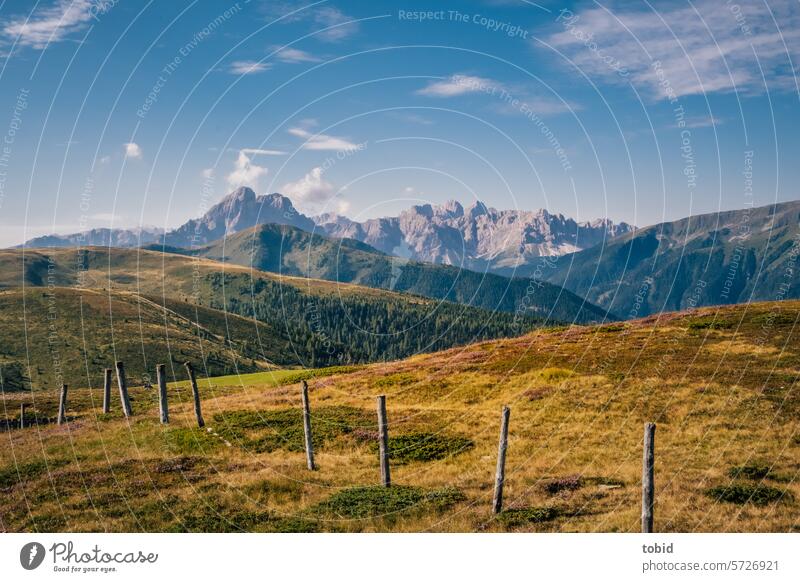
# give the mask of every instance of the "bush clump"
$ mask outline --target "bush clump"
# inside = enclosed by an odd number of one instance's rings
[[[344,489],[336,493],[313,509],[314,513],[354,519],[359,519],[377,517],[405,511],[415,508],[442,511],[463,500],[463,494],[457,488],[446,488],[438,490],[426,491],[420,487],[406,486],[394,486],[390,487],[375,486]]]
[[[734,479],[739,478],[744,478],[754,480],[761,480],[772,476],[772,470],[768,465],[754,464],[747,464],[740,466],[736,466],[729,469],[728,476]]]
[[[553,507],[527,507],[523,508],[514,508],[503,511],[499,514],[498,518],[501,523],[507,527],[512,528],[534,523],[542,523],[554,520],[560,515],[560,511]]]
[[[696,319],[698,320],[693,320],[688,323],[688,329],[693,330],[712,330],[729,329],[733,327],[734,323],[729,321],[709,319]]]
[[[707,495],[715,500],[729,503],[740,504],[752,503],[761,506],[778,501],[789,496],[789,493],[773,487],[764,485],[736,484],[724,486],[716,486],[707,490]]]
[[[578,475],[571,475],[550,480],[543,484],[543,488],[545,492],[551,495],[555,495],[563,491],[574,491],[583,486],[583,479]]]
[[[473,448],[475,443],[470,439],[459,435],[447,435],[423,432],[416,432],[407,434],[389,437],[389,458],[397,463],[420,462],[439,460],[462,453]],[[378,452],[378,443],[371,440],[373,452]]]
[[[304,432],[302,420],[302,411],[298,408],[254,411],[248,410],[231,411],[215,414],[213,418],[217,426],[217,432],[224,438],[233,443],[253,452],[270,452],[280,449],[296,452],[304,451]],[[351,433],[358,428],[371,425],[371,418],[360,409],[344,406],[331,406],[312,409],[312,439],[315,448],[322,448],[326,443],[343,435]]]

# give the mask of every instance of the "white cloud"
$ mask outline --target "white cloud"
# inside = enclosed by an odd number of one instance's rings
[[[675,97],[713,92],[738,90],[747,93],[763,93],[766,84],[770,89],[796,89],[793,63],[800,61],[800,11],[796,11],[796,0],[775,0],[768,3],[721,3],[714,0],[701,0],[690,4],[657,5],[659,10],[624,8],[608,11],[603,8],[591,8],[572,14],[562,14],[557,25],[560,29],[548,38],[548,42],[565,53],[586,72],[617,83],[633,83],[654,99],[668,98],[667,84]],[[628,74],[622,75],[610,66],[610,62],[618,63]]]
[[[140,146],[134,142],[130,142],[123,144],[125,152],[125,157],[133,159],[140,159],[142,156],[142,151]]]
[[[503,88],[502,84],[491,79],[476,76],[455,74],[444,80],[431,82],[425,87],[417,91],[416,94],[437,97],[453,97],[471,93],[482,92],[491,92],[494,87],[495,92]]]
[[[529,88],[519,85],[510,85],[489,78],[471,75],[455,74],[444,80],[432,82],[425,87],[416,91],[417,94],[439,98],[447,98],[476,93],[483,93],[492,100],[489,106],[499,113],[512,115],[519,114],[524,114],[529,111],[540,115],[555,114],[578,109],[576,105],[563,102],[555,98],[545,96],[531,92]]]
[[[303,50],[288,47],[279,50],[276,55],[277,59],[283,62],[288,63],[317,62],[321,62],[321,59]]]
[[[14,18],[2,25],[3,34],[7,40],[12,42],[16,41],[18,45],[42,49],[49,44],[63,40],[70,34],[82,30],[93,17],[96,8],[91,0],[60,0],[53,5],[36,10],[31,14]]]
[[[348,200],[341,200],[337,201],[336,209],[336,213],[340,215],[346,215],[351,208],[351,204]]]
[[[248,75],[261,73],[269,69],[272,66],[268,63],[247,60],[245,61],[235,61],[230,64],[229,69],[229,73],[237,75]]]
[[[262,9],[269,18],[276,19],[281,18],[280,22],[284,24],[294,23],[303,20],[313,22],[318,30],[329,29],[317,33],[314,38],[328,42],[336,42],[347,38],[358,32],[359,28],[358,22],[353,22],[351,17],[345,14],[340,10],[332,6],[309,5],[305,2],[300,2],[296,0],[272,0],[263,5]]]
[[[285,184],[282,190],[283,194],[287,195],[298,208],[305,211],[314,211],[318,209],[336,194],[336,190],[332,184],[324,180],[323,175],[323,171],[321,167],[315,167],[298,181]]]
[[[288,133],[306,140],[302,148],[308,150],[332,150],[336,151],[347,150],[354,150],[359,149],[359,145],[342,138],[332,136],[320,133],[314,134],[300,127],[297,127],[288,129]]]
[[[286,155],[286,152],[279,150],[264,149],[254,148],[244,148],[239,151],[247,154],[256,155],[262,155],[277,156]]]
[[[240,150],[237,158],[234,164],[234,169],[227,177],[228,184],[233,188],[237,188],[241,186],[248,186],[258,191],[258,183],[260,178],[268,173],[268,168],[253,163],[252,159],[244,150]]]
[[[351,17],[346,15],[336,8],[331,6],[327,6],[320,8],[314,8],[314,19],[317,24],[324,28],[332,27],[316,35],[318,39],[329,41],[338,41],[350,37],[358,31],[358,23],[351,21]]]

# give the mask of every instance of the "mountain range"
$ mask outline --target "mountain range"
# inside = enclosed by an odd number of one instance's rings
[[[250,188],[238,188],[204,214],[169,232],[96,230],[84,235],[42,237],[26,242],[26,247],[87,245],[140,246],[186,254],[188,248],[199,255],[285,274],[312,277],[401,291],[507,311],[524,295],[508,279],[494,280],[489,274],[534,280],[539,289],[547,282],[556,286],[541,295],[545,303],[559,297],[570,307],[559,317],[568,322],[582,310],[574,299],[583,298],[603,309],[588,314],[591,321],[603,310],[624,318],[705,305],[800,297],[797,278],[785,274],[793,272],[800,238],[800,201],[696,216],[639,229],[605,219],[581,222],[545,211],[495,210],[478,201],[465,209],[458,201],[413,206],[396,216],[358,221],[332,214],[309,217],[297,211],[288,198],[277,193],[257,196]],[[237,239],[236,235],[262,225],[281,225],[285,230],[266,228]],[[452,272],[431,269],[432,263],[455,268]],[[544,303],[537,303],[541,317],[548,311]],[[578,296],[565,295],[556,287],[562,287]]]
[[[517,268],[529,265],[538,257],[563,255],[592,247],[609,238],[631,232],[633,227],[625,223],[616,224],[606,218],[588,222],[577,222],[560,214],[552,214],[543,209],[535,211],[503,210],[488,207],[479,200],[465,209],[458,201],[451,200],[443,205],[415,205],[394,217],[372,219],[359,223],[342,216],[324,215],[313,218],[318,226],[329,236],[358,240],[388,254],[426,262],[453,265],[477,271],[489,271],[510,276]]]
[[[766,206],[694,216],[641,229],[612,239],[605,244],[549,261],[550,268],[544,269],[543,279],[566,288],[623,318],[639,317],[666,311],[676,311],[698,306],[741,303],[764,300],[776,300],[800,297],[800,278],[796,277],[800,250],[800,200]]]
[[[281,224],[338,238],[349,238],[363,242],[384,253],[418,261],[459,266],[472,270],[511,274],[516,267],[523,267],[539,256],[562,255],[591,247],[611,237],[629,232],[634,228],[625,223],[616,224],[606,219],[579,223],[560,214],[552,214],[546,211],[495,210],[478,201],[465,209],[459,202],[452,200],[443,205],[416,205],[402,212],[398,216],[372,219],[360,223],[342,216],[327,214],[311,218],[296,210],[290,199],[278,193],[258,195],[250,188],[242,187],[230,193],[199,218],[190,220],[178,228],[164,233],[148,229],[100,231],[96,234],[51,235],[32,239],[23,244],[29,248],[89,245],[128,247],[150,244],[157,241],[169,246],[192,248],[204,245],[261,224]]]

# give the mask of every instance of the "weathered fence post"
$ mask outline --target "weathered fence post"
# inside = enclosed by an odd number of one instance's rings
[[[67,394],[68,386],[62,383],[59,404],[59,409],[57,421],[59,425],[66,423],[66,416]]]
[[[132,415],[132,411],[129,397],[126,377],[123,362],[118,360],[116,363],[116,371],[121,403],[124,415],[127,419]]]
[[[104,371],[103,403],[103,413],[107,415],[110,411],[111,390],[112,376],[112,369],[106,368]]]
[[[652,533],[654,521],[653,513],[654,501],[654,441],[656,426],[654,423],[646,423],[644,429],[643,454],[642,477],[642,533]]]
[[[26,407],[29,405],[26,403],[21,403],[20,406],[20,429],[24,429],[25,427],[25,415]]]
[[[157,367],[157,381],[159,389],[159,400],[160,422],[163,424],[168,424],[169,420],[167,396],[167,387],[165,365],[160,363]]]
[[[303,419],[305,447],[307,462],[307,468],[312,471],[316,469],[313,450],[311,423],[311,418],[307,382],[303,379],[301,390],[301,396],[303,411]]]
[[[203,427],[205,423],[202,416],[200,398],[194,370],[191,362],[186,362],[185,365],[190,381],[193,394],[195,415],[199,427]]]
[[[494,514],[499,514],[502,510],[505,473],[505,464],[507,448],[508,434],[508,427],[510,415],[510,410],[508,406],[504,406],[502,410],[498,453],[492,509]]]
[[[381,479],[382,486],[386,487],[390,487],[391,481],[389,463],[388,430],[388,423],[386,409],[386,399],[384,394],[377,397],[377,409],[379,436],[379,452]]]

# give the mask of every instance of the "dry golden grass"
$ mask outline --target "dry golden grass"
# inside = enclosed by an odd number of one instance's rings
[[[317,453],[318,472],[306,471],[303,451],[297,447],[295,415],[300,399],[297,385],[237,381],[203,384],[204,415],[211,432],[192,429],[191,406],[185,384],[170,385],[171,425],[158,425],[154,392],[134,390],[135,417],[128,423],[115,411],[109,420],[99,417],[99,391],[77,390],[70,393],[70,424],[9,431],[0,455],[0,528],[9,531],[623,531],[639,530],[642,424],[656,421],[656,530],[661,531],[800,531],[800,397],[797,386],[800,358],[797,325],[800,301],[701,310],[600,327],[539,331],[521,338],[488,342],[310,380],[315,432],[323,441]],[[445,458],[392,463],[393,492],[388,496],[374,490],[352,491],[378,482],[378,465],[373,442],[375,395],[387,394],[391,437],[432,433],[445,437],[468,437],[473,445]],[[508,511],[498,519],[489,514],[501,405],[512,407],[505,498]],[[767,503],[717,501],[707,491],[718,486],[739,486],[744,492],[771,487],[784,495]],[[14,418],[20,399],[33,400],[43,416],[55,415],[54,393],[5,395],[6,416]],[[767,475],[754,478],[730,473],[740,466],[766,467]]]

